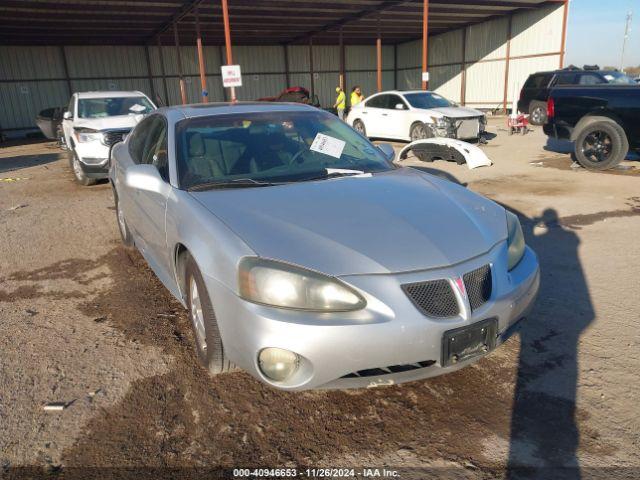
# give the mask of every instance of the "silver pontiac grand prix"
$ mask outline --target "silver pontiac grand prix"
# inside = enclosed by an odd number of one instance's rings
[[[242,103],[175,107],[156,110],[139,123],[127,138],[113,148],[110,175],[114,190],[118,224],[125,245],[136,246],[167,289],[188,309],[193,326],[197,356],[213,375],[239,366],[272,387],[289,390],[375,386],[412,381],[455,371],[481,358],[505,340],[529,311],[540,285],[537,255],[526,245],[518,218],[497,204],[458,185],[413,169],[394,166],[391,145],[375,145],[330,114],[304,104]]]

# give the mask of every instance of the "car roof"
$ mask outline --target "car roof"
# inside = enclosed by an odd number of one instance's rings
[[[370,98],[381,94],[397,94],[402,95],[406,94],[423,93],[434,93],[433,91],[427,90],[386,90],[388,91],[377,92],[375,93],[366,98]]]
[[[177,119],[181,118],[194,118],[215,115],[221,115],[243,113],[278,112],[307,112],[318,111],[317,108],[307,105],[298,103],[278,102],[217,102],[213,103],[201,104],[180,105],[160,108],[157,112],[163,114],[168,117]]]
[[[79,99],[104,98],[114,98],[131,97],[135,97],[146,96],[145,94],[139,91],[90,91],[86,92],[75,92]]]

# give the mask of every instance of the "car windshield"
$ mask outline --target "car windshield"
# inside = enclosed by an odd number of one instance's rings
[[[118,97],[98,98],[78,99],[78,114],[79,118],[90,119],[127,115],[147,114],[155,108],[146,97],[141,96],[139,97]]]
[[[346,124],[331,114],[319,111],[295,112],[278,111],[210,116],[183,120],[176,125],[176,158],[180,185],[182,189],[213,188],[222,185],[234,185],[255,186],[285,182],[295,182],[320,179],[339,174],[375,173],[393,169],[380,150]]]
[[[607,81],[612,84],[624,84],[637,85],[637,83],[631,78],[624,74],[620,72],[607,72],[603,74]]]
[[[435,93],[429,92],[422,93],[410,93],[404,94],[405,99],[407,100],[412,107],[420,109],[426,109],[446,107],[450,107],[454,105],[443,97]]]

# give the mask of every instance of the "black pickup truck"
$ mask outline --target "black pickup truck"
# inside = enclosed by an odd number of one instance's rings
[[[640,88],[635,86],[600,85],[598,86],[583,86],[557,87],[551,91],[547,104],[548,121],[544,126],[544,133],[552,137],[575,141],[575,155],[578,162],[587,169],[603,170],[612,168],[622,161],[630,150],[640,149]]]

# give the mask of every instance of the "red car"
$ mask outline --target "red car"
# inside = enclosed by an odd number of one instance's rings
[[[298,86],[287,88],[274,97],[266,97],[258,99],[258,101],[273,102],[287,102],[308,104],[316,107],[320,106],[317,95],[311,96],[309,91],[303,87]]]

